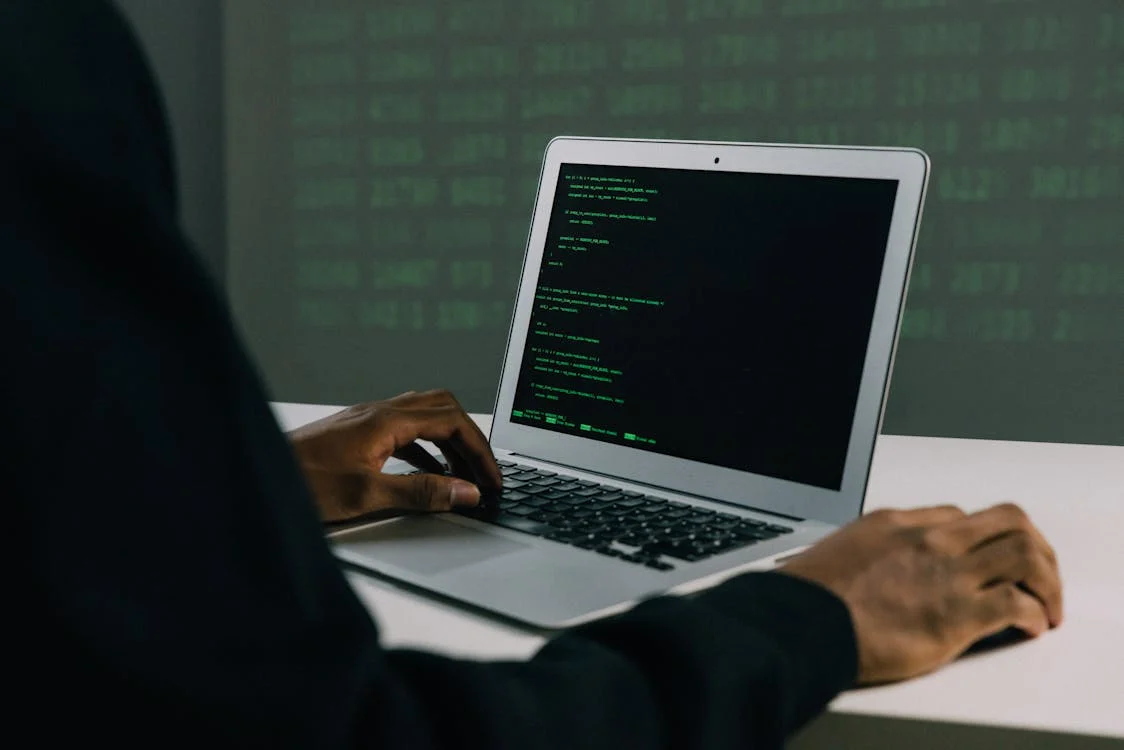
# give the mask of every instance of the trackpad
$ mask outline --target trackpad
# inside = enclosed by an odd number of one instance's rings
[[[474,564],[526,549],[530,546],[497,535],[426,516],[399,519],[339,535],[332,539],[334,545],[346,550],[350,556],[357,555],[375,562],[381,562],[424,575],[433,575]]]

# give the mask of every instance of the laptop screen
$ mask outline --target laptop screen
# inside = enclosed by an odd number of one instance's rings
[[[514,423],[830,489],[840,489],[898,185],[892,180],[562,164],[511,416]]]

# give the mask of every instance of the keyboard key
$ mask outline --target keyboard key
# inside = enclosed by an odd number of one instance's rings
[[[553,529],[543,536],[548,539],[569,544],[579,540],[586,536],[577,531]]]
[[[649,557],[654,557],[665,556],[689,562],[695,562],[706,556],[700,553],[692,544],[684,543],[667,542],[665,541],[655,545],[651,545],[642,549],[642,553]]]
[[[622,544],[635,547],[644,547],[650,544],[658,543],[658,539],[650,535],[636,532],[629,532],[618,537],[617,540]]]
[[[567,477],[545,469],[535,469],[504,460],[499,463],[506,482],[503,495],[489,496],[487,508],[480,507],[458,511],[505,528],[540,536],[660,571],[674,570],[674,565],[657,558],[661,555],[686,561],[693,561],[788,531],[766,529],[763,523],[754,526],[742,525],[743,519],[640,493]],[[736,522],[733,529],[713,528],[714,515]],[[612,547],[613,541],[633,547],[631,554]]]
[[[546,525],[529,518],[525,518],[517,515],[512,515],[505,512],[498,515],[491,523],[506,528],[537,536],[542,536],[552,531],[550,527]]]
[[[593,502],[590,498],[578,496],[571,494],[558,501],[571,506],[584,506]]]
[[[786,527],[777,525],[767,525],[765,530],[780,534],[785,534],[792,533],[794,529]]]

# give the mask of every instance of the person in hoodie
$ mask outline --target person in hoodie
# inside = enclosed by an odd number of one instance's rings
[[[179,226],[176,181],[163,106],[135,37],[107,0],[6,0],[0,4],[0,313],[4,328],[2,489],[7,516],[9,733],[25,727],[44,745],[73,739],[116,746],[464,748],[777,748],[845,688],[910,678],[941,667],[983,637],[1012,628],[1034,637],[1062,621],[1061,587],[1053,550],[1019,508],[1005,505],[968,515],[953,507],[875,513],[850,525],[775,571],[743,575],[689,600],[657,597],[620,616],[560,633],[526,663],[482,663],[381,646],[377,626],[349,587],[324,540],[322,523],[372,512],[471,505],[501,478],[486,442],[451,395],[441,391],[364,404],[286,437],[277,427],[259,376],[237,336],[227,306],[193,253]],[[377,470],[393,454],[432,468],[414,449],[416,438],[437,440],[459,477],[393,478]]]

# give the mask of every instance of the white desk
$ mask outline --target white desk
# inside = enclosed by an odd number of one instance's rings
[[[830,712],[796,739],[797,745],[942,747],[952,745],[1049,747],[1102,746],[1096,736],[1124,746],[1124,524],[1124,448],[883,436],[878,443],[866,509],[954,503],[971,512],[1008,499],[1022,504],[1057,549],[1065,587],[1065,624],[1035,641],[962,660],[930,676],[900,685],[844,693],[831,705]],[[472,659],[527,659],[542,643],[539,637],[359,575],[350,576],[356,591],[380,623],[385,645],[415,647]],[[340,407],[279,404],[275,408],[281,426],[287,430],[330,413]],[[477,417],[487,431],[489,417]]]

